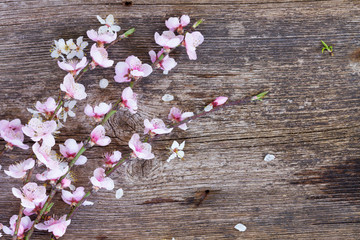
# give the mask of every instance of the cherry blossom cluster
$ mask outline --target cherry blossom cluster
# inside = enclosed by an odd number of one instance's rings
[[[56,239],[62,237],[71,222],[71,218],[77,208],[95,204],[86,199],[93,193],[101,189],[114,190],[115,182],[108,176],[125,161],[133,159],[140,159],[147,160],[155,158],[151,145],[151,141],[160,135],[171,133],[176,127],[187,131],[187,123],[202,115],[184,111],[176,107],[171,108],[167,117],[168,125],[161,118],[144,119],[144,131],[140,133],[134,133],[128,143],[131,153],[126,155],[117,150],[104,153],[103,164],[95,169],[89,178],[92,188],[87,191],[81,186],[75,186],[72,178],[71,171],[73,167],[86,164],[88,158],[82,154],[88,149],[97,146],[108,146],[111,142],[111,138],[106,135],[105,122],[122,107],[134,115],[138,110],[137,95],[134,91],[134,84],[158,69],[162,70],[165,75],[178,64],[174,58],[170,57],[170,53],[179,46],[185,47],[190,60],[197,60],[196,48],[204,41],[203,35],[198,31],[193,31],[202,21],[198,21],[187,30],[184,29],[190,24],[190,17],[184,14],[181,18],[172,17],[164,22],[169,31],[164,31],[161,35],[156,32],[154,36],[156,43],[162,48],[156,53],[153,49],[149,53],[151,64],[143,63],[138,57],[131,55],[116,64],[114,79],[116,83],[128,83],[115,103],[101,102],[95,105],[87,104],[82,111],[95,125],[88,137],[83,142],[70,138],[62,143],[56,143],[56,136],[60,134],[60,130],[64,127],[68,117],[74,117],[81,112],[76,111],[76,103],[88,97],[85,86],[79,82],[83,74],[98,67],[109,68],[114,65],[114,61],[110,60],[107,49],[116,42],[129,36],[133,33],[135,29],[130,29],[120,36],[118,32],[122,29],[115,23],[113,15],[109,15],[104,19],[99,16],[96,17],[102,25],[96,30],[92,29],[87,31],[87,37],[94,42],[90,49],[88,58],[85,52],[88,45],[83,36],[78,37],[76,41],[60,39],[54,41],[55,45],[51,51],[51,57],[57,59],[58,67],[67,72],[59,86],[62,95],[56,98],[50,97],[43,101],[37,101],[33,108],[27,108],[33,116],[24,126],[19,119],[11,120],[0,120],[0,136],[6,143],[3,152],[12,150],[14,146],[26,150],[31,147],[24,142],[25,135],[34,142],[31,146],[32,154],[27,158],[10,166],[4,171],[7,176],[24,180],[21,188],[12,188],[12,195],[20,200],[20,208],[19,215],[14,215],[10,218],[9,227],[0,224],[0,230],[16,239],[30,239],[34,229],[49,231]],[[61,216],[48,216],[54,204],[51,199],[60,191],[62,200],[71,207],[69,213]],[[167,162],[177,157],[183,160],[184,154],[185,141],[180,144],[175,140],[170,147],[170,155]],[[221,96],[206,106],[202,113],[210,112],[215,108],[225,103],[229,98]],[[119,188],[116,192],[117,199],[123,196],[123,190]],[[171,101],[175,98],[168,94],[165,101]],[[39,184],[31,180],[34,175]],[[59,153],[55,150],[55,146],[59,148]],[[108,82],[101,84],[106,87]]]

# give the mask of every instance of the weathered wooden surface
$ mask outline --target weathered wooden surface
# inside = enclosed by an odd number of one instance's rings
[[[86,186],[93,169],[100,166],[103,152],[113,150],[128,151],[127,143],[133,132],[142,132],[144,118],[151,117],[165,118],[172,104],[159,101],[163,94],[170,93],[175,96],[176,106],[188,111],[198,111],[216,96],[225,95],[234,100],[261,90],[271,90],[265,102],[230,108],[191,123],[189,131],[183,132],[178,130],[168,136],[162,137],[154,144],[156,160],[132,162],[118,170],[115,178],[116,188],[122,187],[125,192],[123,199],[116,200],[114,191],[102,191],[90,199],[97,203],[92,207],[84,207],[78,212],[63,239],[67,240],[80,239],[205,239],[360,239],[360,146],[359,83],[360,65],[352,55],[360,45],[360,5],[358,1],[249,1],[223,0],[133,1],[132,6],[125,6],[119,1],[6,1],[0,1],[0,78],[1,84],[0,107],[0,119],[20,118],[24,122],[31,117],[26,110],[38,100],[57,95],[64,74],[50,58],[48,51],[53,39],[72,38],[85,34],[86,30],[99,26],[95,16],[113,14],[123,30],[135,26],[137,30],[133,37],[112,47],[109,56],[117,62],[132,54],[149,63],[147,52],[156,46],[153,39],[154,32],[165,30],[164,22],[168,17],[189,14],[192,19],[206,18],[206,23],[198,27],[207,40],[198,48],[198,61],[189,61],[184,50],[175,50],[178,67],[167,76],[158,71],[142,81],[135,90],[139,95],[140,111],[132,116],[123,112],[116,115],[106,127],[113,140],[109,147],[91,149],[85,154],[90,162],[84,167],[78,167],[74,173],[77,185]],[[78,119],[71,119],[57,140],[62,142],[71,137],[82,141],[92,129],[82,112],[85,104],[103,101],[116,101],[125,85],[112,82],[106,90],[98,89],[98,81],[103,77],[113,79],[113,69],[100,70],[86,74],[82,81],[89,95],[77,108]],[[10,217],[18,212],[19,201],[11,195],[11,187],[20,186],[20,182],[7,176],[0,171],[0,222],[7,225]],[[186,140],[185,160],[166,163],[167,149],[173,140]],[[17,149],[2,156],[0,164],[6,169],[12,163],[26,157],[30,152]],[[321,54],[321,39],[334,46],[335,55]],[[68,206],[58,201],[55,212],[60,215],[69,210]],[[277,159],[268,163],[262,160],[267,153],[273,153]],[[242,233],[233,228],[238,223],[243,223],[248,229]],[[48,233],[36,231],[36,239],[49,239]],[[209,193],[203,200],[206,189]]]

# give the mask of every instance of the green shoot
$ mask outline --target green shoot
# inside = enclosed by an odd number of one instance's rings
[[[263,92],[257,95],[252,97],[251,100],[254,101],[262,101],[264,97],[268,94],[268,91],[264,91],[266,92]]]
[[[321,40],[321,44],[322,43],[324,47],[322,49],[322,54],[326,49],[328,51],[331,56],[333,56],[333,47],[332,46],[328,46],[325,42]]]

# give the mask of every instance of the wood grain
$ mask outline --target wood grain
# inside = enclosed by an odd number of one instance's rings
[[[129,151],[127,143],[133,133],[143,131],[143,119],[155,117],[166,118],[169,110],[174,104],[184,110],[198,112],[216,96],[225,95],[234,100],[262,90],[270,90],[270,95],[264,102],[230,108],[190,123],[190,128],[185,132],[178,130],[154,143],[155,160],[133,161],[119,169],[115,177],[116,188],[124,188],[124,196],[119,201],[115,197],[115,191],[102,191],[90,199],[96,202],[94,206],[82,208],[77,214],[63,239],[67,240],[82,239],[198,239],[360,239],[360,143],[359,87],[360,61],[353,53],[359,48],[360,16],[359,1],[274,1],[259,0],[187,1],[133,0],[131,6],[127,6],[121,1],[94,0],[84,1],[0,1],[0,81],[1,85],[0,106],[0,119],[20,118],[24,123],[31,117],[26,108],[51,96],[56,97],[64,74],[50,58],[49,52],[53,39],[72,38],[85,34],[86,30],[99,26],[95,16],[113,14],[123,30],[136,27],[135,35],[111,48],[109,57],[117,62],[132,54],[149,63],[148,51],[157,47],[153,39],[154,32],[166,30],[163,22],[169,17],[188,13],[192,19],[206,18],[206,22],[199,27],[206,40],[198,49],[198,61],[189,61],[183,48],[175,51],[174,55],[179,65],[166,76],[157,71],[137,85],[135,90],[139,95],[139,111],[135,116],[123,111],[119,113],[105,126],[113,141],[108,147],[91,149],[85,155],[90,159],[86,166],[76,168],[73,174],[78,186],[90,187],[88,180],[95,168],[100,166],[103,153],[112,150]],[[79,103],[77,110],[78,119],[71,119],[57,139],[60,144],[68,138],[85,139],[93,124],[82,114],[85,104],[116,101],[125,85],[112,82],[106,90],[100,89],[97,84],[102,77],[113,79],[113,69],[98,69],[85,75],[82,81],[88,91],[88,99]],[[0,222],[7,225],[10,217],[18,212],[19,201],[11,195],[11,186],[20,187],[20,182],[0,171]],[[173,140],[186,141],[184,162],[176,159],[167,164],[168,148]],[[14,162],[24,159],[31,152],[17,149],[3,156],[0,162],[4,169]],[[320,39],[334,47],[334,57],[322,53]],[[57,197],[55,213],[61,215],[70,209]],[[160,100],[164,93],[174,94],[175,102],[165,103]],[[48,233],[36,231],[35,239],[49,239]],[[248,226],[244,233],[233,228],[238,222]],[[277,157],[270,163],[262,159],[269,152]]]

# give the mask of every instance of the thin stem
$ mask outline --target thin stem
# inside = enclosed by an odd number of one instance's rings
[[[24,208],[21,204],[19,211],[18,218],[18,220],[17,218],[14,234],[12,240],[17,240],[17,236],[20,225],[21,220]]]
[[[47,210],[49,205],[51,202],[57,191],[56,192],[56,187],[53,187],[48,198],[43,207],[40,211],[33,223],[32,227],[30,229],[27,233],[25,237],[25,240],[29,240],[31,236],[35,229],[35,225],[38,224],[46,210]]]
[[[127,38],[135,32],[135,28],[132,28],[128,30],[123,34],[121,35],[115,40],[105,47],[105,49],[107,49],[115,44],[115,43],[119,42],[119,41]]]
[[[6,152],[8,148],[6,148],[6,145],[0,152],[0,157]]]

